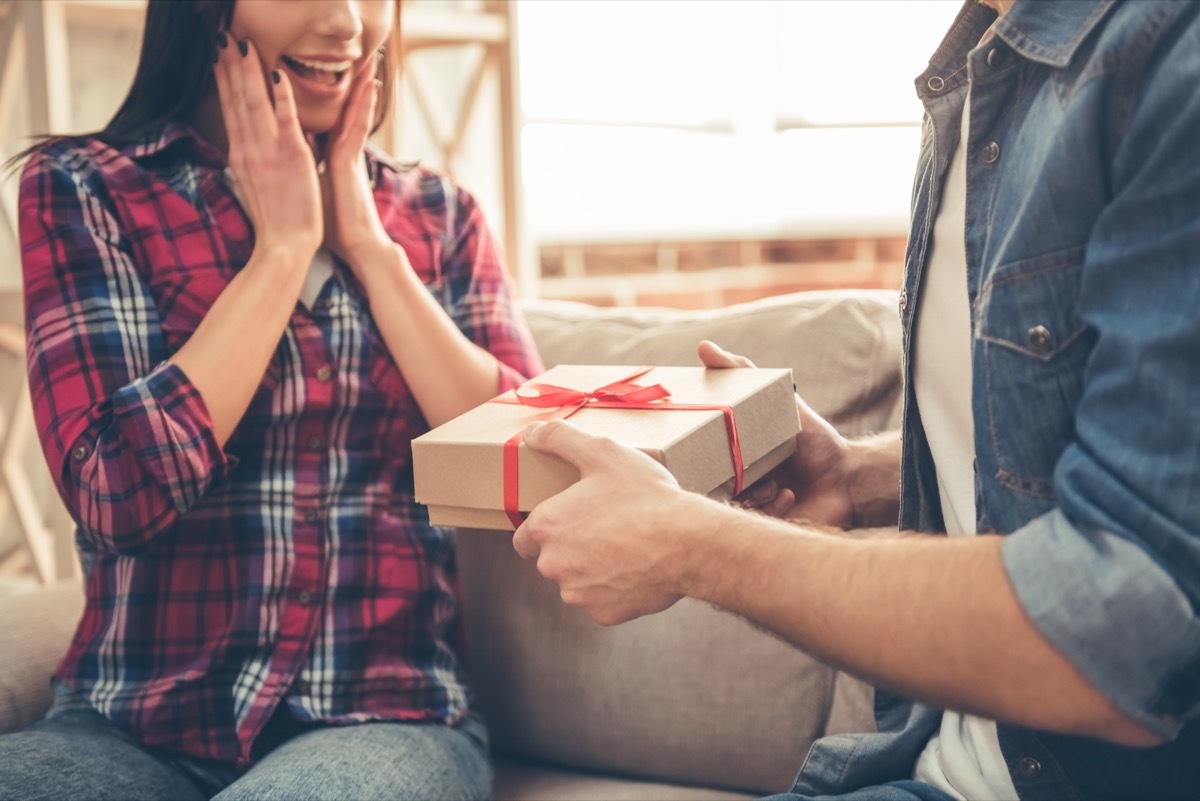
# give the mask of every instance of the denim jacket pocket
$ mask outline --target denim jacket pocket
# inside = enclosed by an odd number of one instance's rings
[[[1074,435],[1074,414],[1082,392],[1083,371],[1093,340],[1077,309],[1084,248],[1074,247],[1003,265],[990,273],[978,300],[975,331],[977,368],[982,371],[983,407],[985,411],[996,480],[1013,491],[1033,498],[1054,499],[1053,468]]]

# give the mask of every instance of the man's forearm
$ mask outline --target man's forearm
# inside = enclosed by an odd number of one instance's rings
[[[1012,591],[1000,556],[1000,537],[874,537],[864,540],[820,533],[709,502],[692,502],[674,519],[691,524],[678,578],[680,591],[743,615],[825,661],[874,684],[935,705],[1046,730],[1104,738],[1130,745],[1154,744],[1154,737],[1126,719],[1033,626]]]

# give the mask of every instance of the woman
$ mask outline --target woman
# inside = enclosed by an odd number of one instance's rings
[[[107,129],[93,136],[51,139],[34,150],[21,179],[20,218],[32,396],[46,458],[73,519],[86,576],[87,609],[55,677],[56,701],[45,721],[0,740],[0,797],[222,798],[484,798],[491,792],[484,728],[470,709],[462,660],[461,598],[450,534],[432,527],[412,496],[410,439],[541,371],[494,244],[473,197],[433,171],[395,166],[364,146],[385,102],[398,17],[395,0],[150,2],[140,64],[130,94]]]

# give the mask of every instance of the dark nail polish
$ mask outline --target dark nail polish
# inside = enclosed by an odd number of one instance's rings
[[[227,35],[223,32],[219,32],[217,36],[217,41],[218,45],[221,49],[225,49],[228,44],[228,39]]]
[[[272,79],[274,84],[279,84],[281,79],[280,73],[276,70],[272,70]]]
[[[248,55],[248,43],[244,40],[240,40],[238,43],[239,53],[244,57]]]

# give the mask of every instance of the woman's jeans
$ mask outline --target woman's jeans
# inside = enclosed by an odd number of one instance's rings
[[[78,705],[55,706],[44,720],[25,730],[0,736],[0,799],[100,800],[169,799],[173,801],[216,799],[223,801],[264,799],[489,799],[492,779],[488,758],[486,729],[475,715],[452,727],[437,723],[373,722],[339,726],[315,725],[286,725],[275,733],[277,742],[246,771],[226,764],[194,759],[143,746],[91,708]]]

